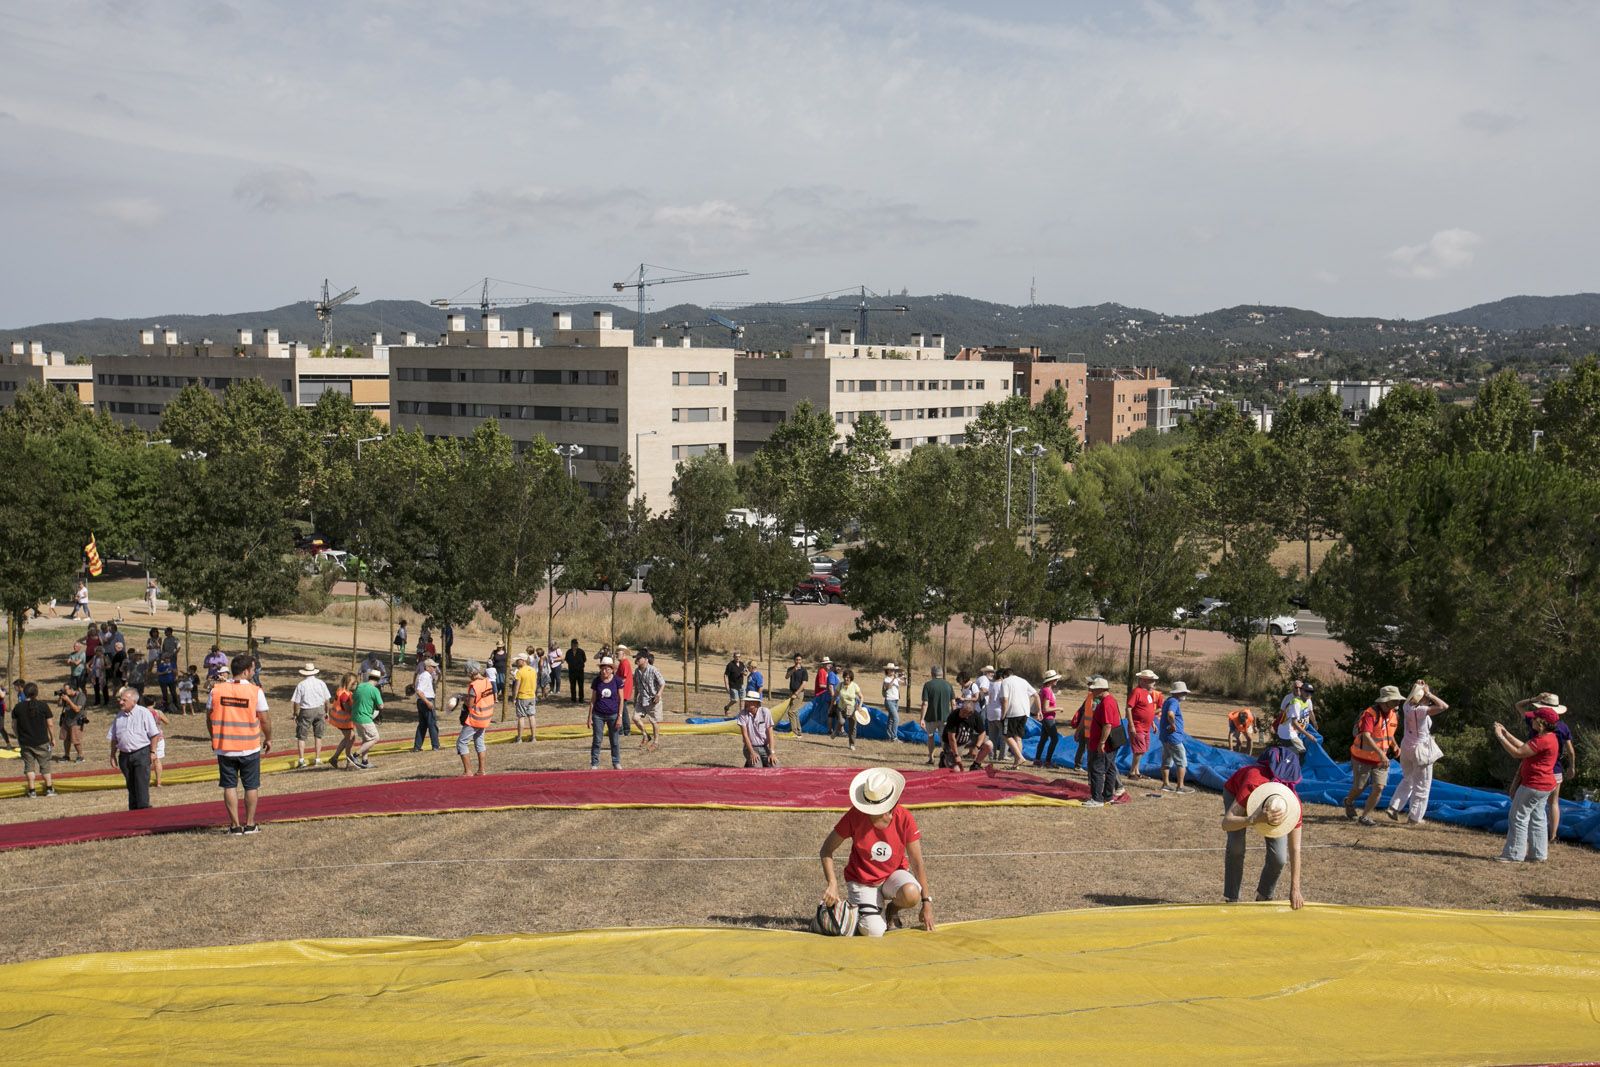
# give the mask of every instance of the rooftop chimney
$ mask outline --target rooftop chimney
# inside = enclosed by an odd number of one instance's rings
[[[825,344],[829,343],[830,337],[830,331],[826,328],[814,328],[812,335],[812,342]]]
[[[465,332],[466,328],[466,317],[464,313],[450,313],[447,317],[447,331],[453,333]]]
[[[937,333],[933,333],[930,339],[930,347],[938,348],[942,350],[944,347],[944,335]]]
[[[569,312],[556,311],[552,313],[554,328],[558,330],[570,331],[572,327],[571,324],[571,316]]]
[[[679,341],[678,347],[683,348],[691,348],[691,339],[688,335],[684,335]]]
[[[143,345],[153,345],[156,343],[155,338],[155,331],[152,329],[145,329],[140,331],[140,343]]]
[[[237,331],[238,344],[247,345],[253,343],[253,332],[247,328],[242,328]]]
[[[925,334],[919,332],[911,334],[911,339],[913,347],[920,348],[925,347]]]
[[[664,337],[657,335],[652,338],[653,347],[660,348],[664,347]]]
[[[855,333],[853,329],[845,328],[840,330],[840,343],[850,345],[855,343]]]
[[[408,331],[402,335],[403,339],[403,344],[408,347],[416,345],[416,333]]]
[[[593,313],[593,328],[597,330],[608,330],[613,328],[611,311],[595,310]]]
[[[372,340],[371,342],[373,346],[383,346],[383,336],[381,332],[374,332],[372,335]]]
[[[165,344],[174,345],[178,343],[177,330],[167,329],[163,331],[163,339]]]
[[[501,329],[501,315],[491,313],[483,316],[483,329],[486,331],[497,331]]]
[[[532,327],[521,327],[518,331],[518,347],[534,347],[537,343],[537,337],[536,333]]]
[[[265,343],[270,344],[278,344],[280,341],[280,334],[278,328],[268,328],[265,332]]]

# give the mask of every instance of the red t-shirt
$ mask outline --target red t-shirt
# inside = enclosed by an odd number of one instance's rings
[[[1360,716],[1356,729],[1356,736],[1350,749],[1352,759],[1375,765],[1388,763],[1388,747],[1393,738],[1396,718],[1392,711],[1381,713],[1369,706]],[[1383,752],[1376,752],[1366,747],[1361,734],[1370,734]]]
[[[624,657],[617,663],[617,675],[621,682],[623,699],[631,700],[633,696],[633,684],[634,666],[631,659]]]
[[[1111,694],[1107,693],[1094,707],[1090,716],[1088,739],[1090,751],[1100,751],[1105,733],[1121,723],[1121,718],[1119,706]]]
[[[1252,763],[1234,773],[1225,783],[1225,792],[1233,798],[1242,807],[1248,807],[1248,799],[1256,788],[1273,780],[1258,764]],[[1301,818],[1297,820],[1296,827],[1303,826],[1303,813]]]
[[[1157,715],[1157,705],[1150,690],[1144,687],[1137,687],[1131,692],[1127,711],[1133,730],[1143,734],[1149,733]]]
[[[1546,791],[1555,789],[1557,784],[1554,774],[1554,768],[1559,756],[1560,743],[1555,733],[1543,732],[1527,741],[1528,746],[1535,751],[1533,755],[1522,760],[1519,775],[1520,784],[1536,791]]]
[[[853,808],[846,812],[835,825],[833,832],[852,841],[850,858],[844,870],[844,879],[866,885],[879,885],[896,871],[907,868],[906,847],[909,842],[920,840],[920,831],[913,816],[906,808],[897,806],[893,811],[890,823],[881,829],[873,825],[873,818]]]
[[[817,672],[813,692],[813,696],[822,696],[828,692],[828,669],[825,667],[820,667]]]

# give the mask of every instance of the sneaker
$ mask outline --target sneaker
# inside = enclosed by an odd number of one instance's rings
[[[1375,826],[1376,822],[1368,816],[1363,815],[1357,820],[1360,826]]]
[[[75,762],[84,762],[84,758],[81,754],[72,761]]]
[[[298,758],[294,766],[296,770],[306,767],[307,765],[306,761],[302,758]]]
[[[1164,784],[1160,787],[1162,791],[1173,791],[1173,787],[1169,784]]]
[[[1351,820],[1356,818],[1356,811],[1353,804],[1349,802],[1345,802],[1343,806],[1344,810],[1344,815],[1347,820]]]
[[[1503,855],[1494,856],[1494,861],[1500,863],[1516,863],[1521,861],[1512,859]]]
[[[1104,806],[1104,802],[1092,799],[1082,801],[1082,806],[1088,808],[1098,808]]]
[[[1115,792],[1112,798],[1113,801],[1127,795],[1127,791],[1125,788],[1119,787]]]
[[[242,833],[248,835],[260,834],[261,830],[258,824],[250,824],[242,827]]]
[[[1194,790],[1186,786],[1182,786],[1177,788],[1173,791],[1178,794],[1188,794],[1193,792]]]
[[[30,788],[25,790],[24,797],[27,799],[34,799],[38,795],[34,789]]]
[[[320,758],[314,758],[311,762],[311,767],[320,766],[321,762]]]
[[[46,797],[53,797],[57,795],[56,790],[52,787],[47,787],[43,795]]]
[[[1393,808],[1387,808],[1386,813],[1391,821],[1399,822],[1401,817],[1400,812]]]
[[[229,827],[227,831],[228,835],[235,835],[242,836],[245,832],[244,827],[235,823]]]

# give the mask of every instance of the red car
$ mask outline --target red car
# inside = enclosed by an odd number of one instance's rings
[[[831,603],[836,604],[844,602],[841,579],[831,574],[817,574],[804,579],[797,583],[790,595],[790,599],[797,602]]]

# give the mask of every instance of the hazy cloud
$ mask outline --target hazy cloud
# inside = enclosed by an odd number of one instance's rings
[[[99,201],[89,206],[94,215],[133,230],[150,230],[160,225],[167,217],[166,209],[147,197],[116,197]]]
[[[1479,234],[1463,229],[1448,229],[1436,232],[1426,243],[1399,247],[1388,254],[1392,272],[1399,276],[1427,280],[1432,280],[1470,265],[1474,260],[1476,247],[1483,242]]]
[[[1509,113],[1489,110],[1472,110],[1462,114],[1460,121],[1462,125],[1468,129],[1489,134],[1499,134],[1508,132],[1524,124],[1525,118]]]
[[[315,203],[317,199],[315,176],[300,168],[286,166],[251,172],[240,178],[234,189],[234,197],[257,209],[274,212],[305,208]]]

